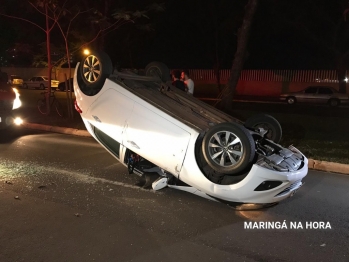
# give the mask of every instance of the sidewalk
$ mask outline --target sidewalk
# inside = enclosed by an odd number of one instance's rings
[[[56,126],[52,126],[40,124],[30,123],[25,123],[24,122],[23,127],[31,129],[41,130],[51,132],[80,136],[87,137],[91,137],[91,136],[87,130],[83,130],[71,128],[60,127]],[[345,164],[329,162],[325,161],[316,160],[312,159],[307,159],[309,160],[308,164],[308,168],[311,169],[329,172],[333,172],[342,174],[349,175],[349,165]]]

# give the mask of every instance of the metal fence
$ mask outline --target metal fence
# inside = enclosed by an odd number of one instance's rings
[[[338,83],[338,75],[336,70],[242,70],[240,76],[240,80],[247,81],[261,81],[268,82],[266,81],[281,82],[317,82]],[[47,75],[47,68],[26,68],[2,67],[1,69],[9,75],[13,74],[21,76],[24,80],[36,75]],[[216,75],[214,69],[189,69],[190,77],[195,80],[214,82],[216,81]],[[69,74],[69,68],[60,68],[52,71],[52,78],[60,81],[64,81],[64,74]],[[225,82],[229,79],[230,73],[230,69],[222,69],[220,72],[220,82]],[[74,73],[74,68],[72,68],[72,76]]]
[[[240,80],[247,81],[270,81],[283,82],[287,81],[292,82],[330,82],[334,83],[338,82],[338,75],[336,70],[243,70],[240,76]],[[213,81],[217,78],[214,70],[191,69],[189,72],[191,77],[195,80],[206,80]],[[220,71],[220,81],[227,81],[230,75],[230,69],[224,69]]]

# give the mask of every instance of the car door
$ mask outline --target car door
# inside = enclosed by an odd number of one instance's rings
[[[86,114],[90,122],[100,130],[116,141],[122,143],[123,132],[125,127],[126,121],[130,116],[132,112],[134,102],[131,98],[124,94],[114,89],[108,89],[100,95],[91,105]]]
[[[301,94],[299,98],[296,99],[300,102],[305,102],[310,103],[315,102],[317,90],[318,88],[313,86],[311,87],[309,87],[304,90],[304,93]]]
[[[177,125],[176,120],[166,115],[157,108],[135,102],[133,111],[131,116],[127,123],[124,136],[124,145],[156,165],[174,174],[179,174],[183,163],[190,137],[190,133]]]
[[[37,77],[36,80],[36,87],[40,87],[42,85],[46,88],[47,86],[48,88],[48,86],[47,82],[48,84],[47,80],[46,82],[44,78],[40,76],[41,77]]]
[[[35,86],[36,77],[33,77],[28,80],[30,81],[26,81],[26,83],[29,89],[30,88],[34,88]]]
[[[333,92],[330,88],[326,87],[319,87],[318,93],[317,96],[317,102],[320,103],[327,103],[333,94]]]

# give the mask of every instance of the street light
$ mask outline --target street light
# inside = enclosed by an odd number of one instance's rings
[[[89,55],[90,53],[91,52],[87,49],[84,49],[83,53],[86,55]]]

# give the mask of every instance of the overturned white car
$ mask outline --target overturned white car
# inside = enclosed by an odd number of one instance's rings
[[[308,169],[308,159],[293,146],[286,148],[279,145],[282,131],[279,123],[270,115],[258,115],[243,122],[214,108],[176,88],[169,83],[170,71],[164,64],[157,62],[150,63],[144,70],[144,75],[137,74],[129,70],[121,71],[114,70],[109,56],[101,52],[96,52],[87,56],[76,68],[74,79],[74,87],[76,99],[75,106],[80,113],[87,129],[95,139],[132,172],[141,175],[148,172],[156,172],[159,178],[151,184],[155,191],[167,186],[190,192],[209,199],[223,202],[239,208],[252,206],[256,207],[272,205],[292,195],[302,184],[302,179],[306,176]]]

